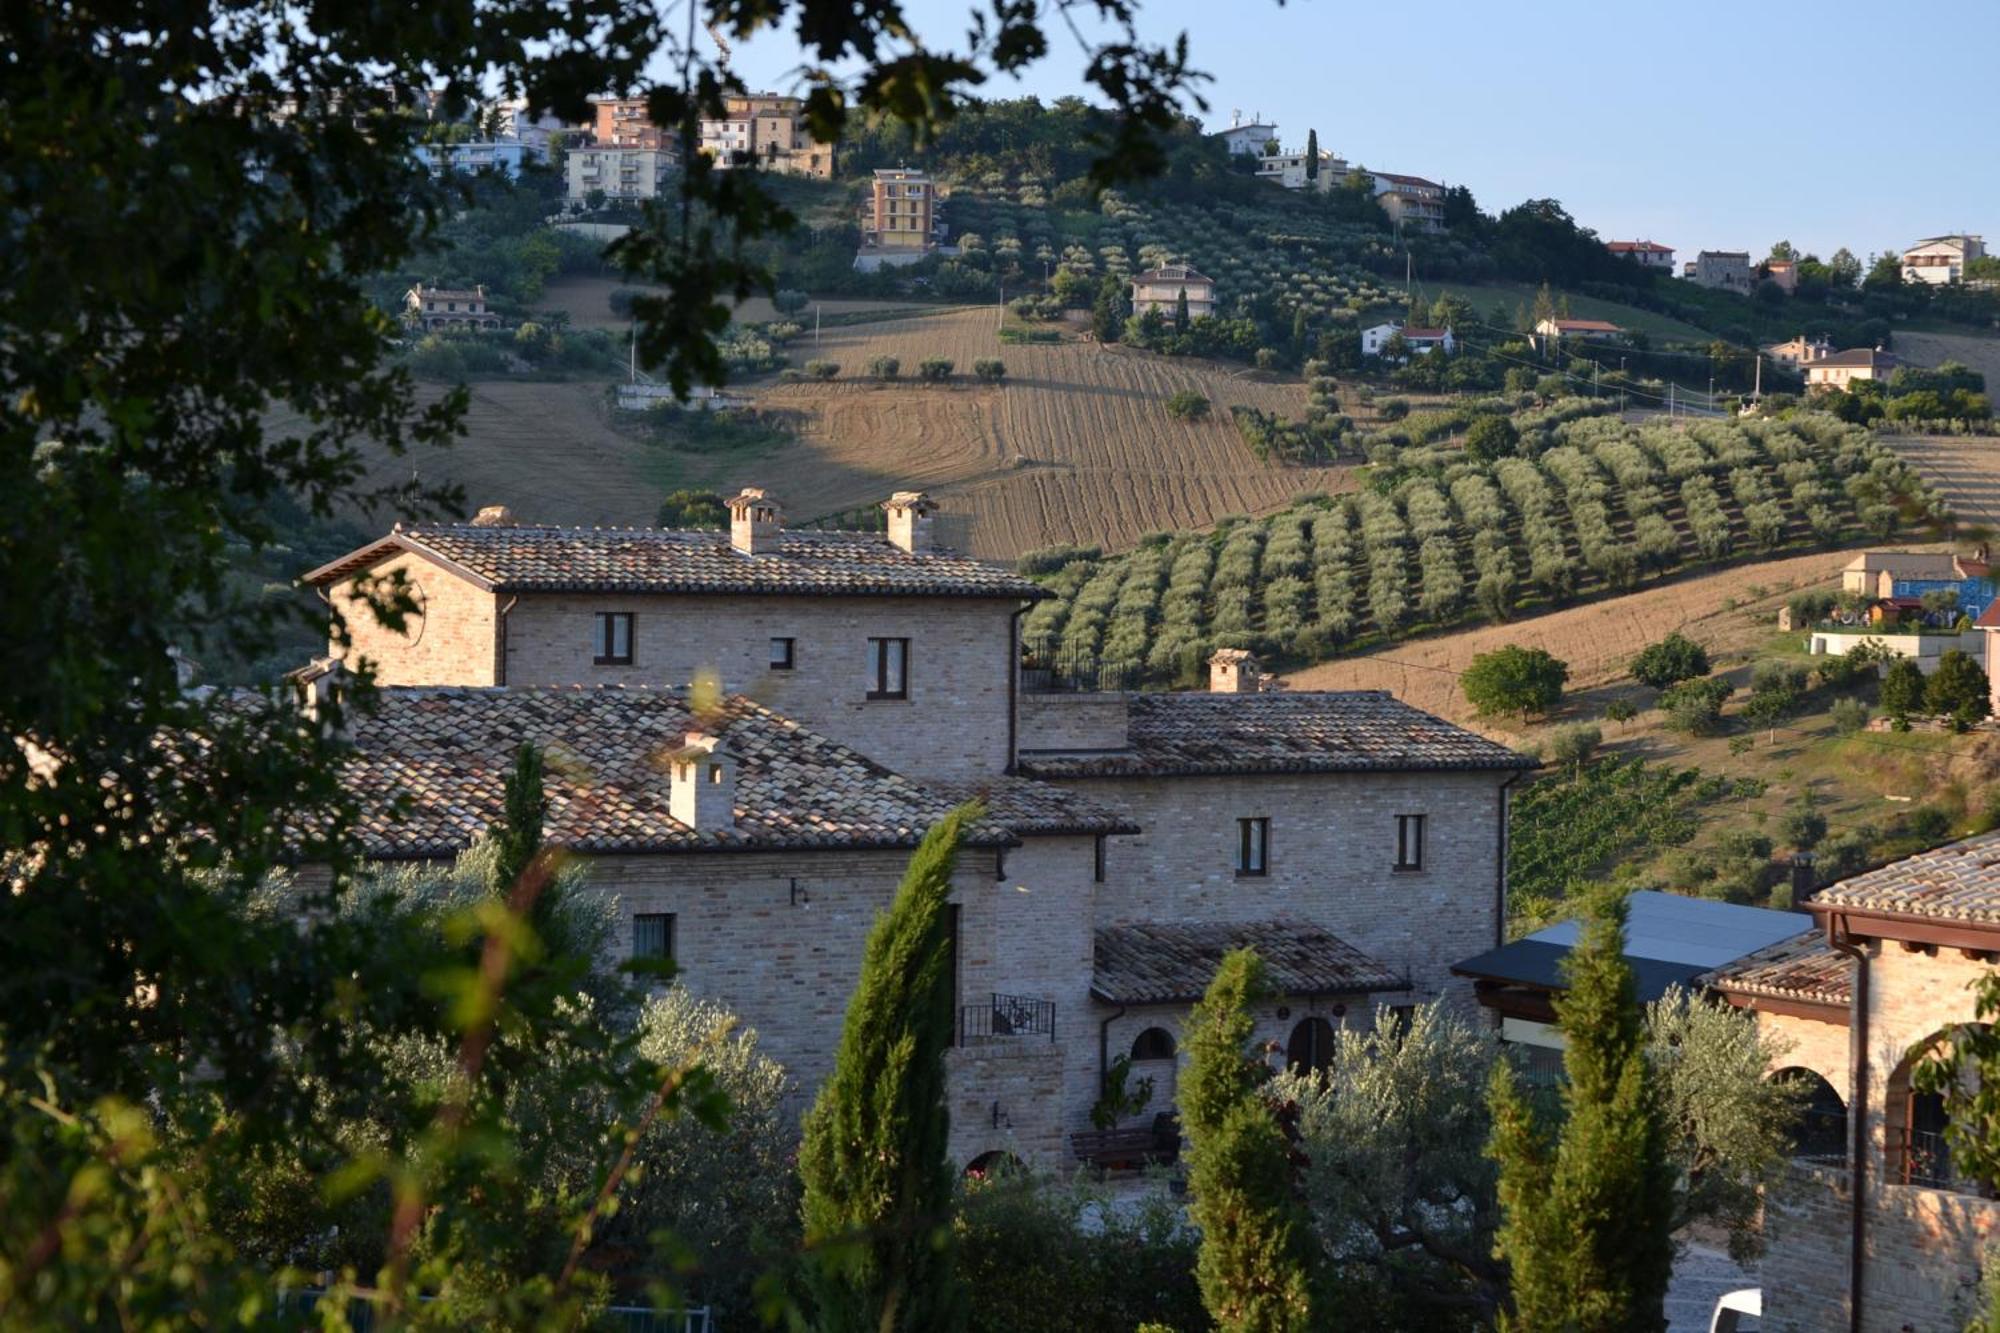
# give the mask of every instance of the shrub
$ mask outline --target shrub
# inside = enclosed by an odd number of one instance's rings
[[[1665,689],[1680,681],[1709,675],[1711,663],[1704,647],[1674,631],[1664,639],[1648,646],[1635,656],[1630,666],[1631,675],[1640,682],[1656,689]]]
[[[1829,716],[1837,734],[1850,735],[1860,732],[1866,725],[1869,717],[1869,708],[1857,699],[1843,698],[1835,701],[1829,710]]]
[[[1810,851],[1826,836],[1828,825],[1826,817],[1810,804],[1803,803],[1786,812],[1779,822],[1779,833],[1786,844],[1800,851]]]
[[[900,373],[900,362],[898,358],[884,355],[872,358],[867,364],[868,373],[875,378],[883,380],[896,380]]]
[[[1519,443],[1519,434],[1511,421],[1502,415],[1490,414],[1477,417],[1472,423],[1466,435],[1465,447],[1468,454],[1482,461],[1490,461],[1515,454]]]
[[[1266,347],[1259,347],[1253,355],[1253,363],[1258,370],[1268,371],[1276,369],[1279,360],[1278,353],[1273,349]]]
[[[1475,657],[1460,681],[1467,700],[1483,715],[1526,715],[1545,712],[1560,700],[1568,674],[1568,665],[1544,650],[1510,645]]]
[[[1181,390],[1172,395],[1166,402],[1166,408],[1170,415],[1180,420],[1197,421],[1207,418],[1210,412],[1210,399],[1194,390]]]
[[[840,369],[839,363],[824,360],[812,360],[805,363],[804,370],[808,376],[822,380],[830,380],[838,376]]]
[[[728,513],[722,497],[714,492],[691,490],[677,490],[667,496],[659,508],[657,519],[658,525],[665,528],[704,529],[727,527]]]
[[[1378,415],[1385,421],[1401,421],[1409,415],[1410,405],[1407,400],[1399,397],[1392,397],[1381,402],[1378,407]]]
[[[1083,547],[1065,544],[1029,551],[1016,560],[1017,571],[1030,577],[1052,574],[1075,562],[1094,563],[1102,558],[1102,549],[1098,547]]]
[[[927,382],[943,382],[950,379],[956,366],[952,360],[944,358],[926,358],[919,363],[918,372],[920,379]]]
[[[1915,714],[1922,714],[1925,708],[1927,682],[1914,659],[1899,656],[1887,669],[1881,682],[1880,697],[1881,706],[1890,717],[1900,722]]]
[[[1726,681],[1711,677],[1681,681],[1671,686],[1660,695],[1658,703],[1670,729],[1689,735],[1707,735],[1719,722],[1723,703],[1733,690]]]
[[[973,373],[979,380],[989,383],[997,383],[1006,376],[1006,368],[1004,362],[997,358],[979,358],[973,362]]]
[[[810,301],[807,293],[793,289],[780,289],[773,295],[773,306],[780,314],[793,315],[803,310]]]
[[[1924,707],[1932,714],[1951,717],[1956,728],[1963,730],[1990,712],[1989,683],[1985,670],[1966,653],[1958,649],[1950,649],[1942,655],[1937,669],[1928,680],[1924,693]]]
[[[1599,728],[1590,724],[1575,723],[1558,727],[1550,734],[1547,753],[1552,761],[1575,772],[1590,759],[1602,742],[1602,734]]]
[[[1621,724],[1631,721],[1637,716],[1637,707],[1628,700],[1618,699],[1607,703],[1603,711],[1604,718],[1608,721]]]

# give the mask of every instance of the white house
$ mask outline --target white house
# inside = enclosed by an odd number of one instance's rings
[[[1176,314],[1180,299],[1185,294],[1190,319],[1206,318],[1214,315],[1215,301],[1214,281],[1188,265],[1168,265],[1134,275],[1132,282],[1132,302],[1134,314],[1140,316],[1154,310],[1171,319]]]
[[[1240,111],[1233,111],[1230,126],[1216,133],[1231,154],[1263,157],[1268,144],[1278,140],[1278,127],[1274,124],[1262,121],[1260,114],[1245,122]]]
[[[595,191],[601,191],[607,199],[656,199],[674,171],[674,155],[667,149],[605,145],[600,143],[571,149],[565,157],[566,195],[571,202],[584,201]]]
[[[1921,282],[1933,285],[1948,285],[1963,282],[1965,265],[1973,260],[1985,257],[1983,237],[1978,235],[1956,234],[1922,239],[1902,254],[1902,274],[1905,282]]]
[[[1545,318],[1537,324],[1535,330],[1537,350],[1541,350],[1552,341],[1569,340],[1594,341],[1614,341],[1625,337],[1625,330],[1614,323],[1602,320],[1566,318]]]
[[[1628,259],[1644,268],[1658,269],[1671,273],[1674,266],[1674,249],[1646,239],[1626,241],[1606,241],[1604,247],[1613,255]]]
[[[1363,356],[1381,356],[1392,337],[1401,334],[1408,350],[1414,353],[1428,354],[1433,348],[1441,348],[1448,356],[1456,349],[1452,330],[1410,327],[1394,322],[1387,322],[1363,330],[1360,335]]]
[[[1318,192],[1328,191],[1345,179],[1350,168],[1347,162],[1324,150],[1318,153],[1318,173],[1315,178],[1308,175],[1309,162],[1307,153],[1302,150],[1297,152],[1261,155],[1257,174],[1260,179],[1272,180],[1289,190],[1302,190],[1309,187]]]

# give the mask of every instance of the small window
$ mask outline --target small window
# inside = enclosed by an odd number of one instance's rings
[[[1167,1029],[1160,1027],[1151,1027],[1142,1031],[1136,1038],[1131,1049],[1130,1058],[1133,1062],[1155,1060],[1171,1060],[1175,1058],[1176,1049],[1173,1036]]]
[[[1093,859],[1093,880],[1098,883],[1106,882],[1107,840],[1104,835],[1099,835],[1094,838]]]
[[[1239,876],[1262,876],[1268,873],[1268,855],[1269,819],[1265,817],[1239,818],[1239,843],[1236,871]]]
[[[712,763],[707,766],[707,778],[709,785],[720,786],[723,781],[723,766],[718,763]]]
[[[599,613],[595,614],[594,662],[600,665],[629,665],[633,663],[633,613]]]
[[[1397,853],[1395,869],[1399,871],[1414,871],[1423,869],[1426,816],[1419,814],[1397,815]]]
[[[633,919],[632,955],[636,958],[673,959],[675,955],[675,913],[639,913]]]
[[[769,642],[769,667],[773,670],[793,670],[795,665],[795,639],[790,637],[772,637]]]
[[[871,638],[869,642],[871,666],[870,686],[867,697],[871,699],[908,699],[908,681],[907,677],[909,642],[908,638]]]

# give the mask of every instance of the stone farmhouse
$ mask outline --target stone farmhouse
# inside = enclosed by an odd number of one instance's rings
[[[2000,1237],[2000,1200],[1953,1166],[1944,1098],[1914,1089],[1912,1072],[1943,1038],[1975,1022],[1973,984],[2000,971],[2000,834],[1985,834],[1910,857],[1825,887],[1806,903],[1814,928],[1722,968],[1707,979],[1712,989],[1792,1044],[1779,1075],[1808,1083],[1812,1113],[1794,1168],[1794,1180],[1770,1199],[1770,1248],[1761,1266],[1767,1328],[1891,1330],[1963,1326],[1979,1305],[1978,1282],[1985,1246]]]
[[[1256,944],[1278,989],[1258,1014],[1258,1036],[1303,1065],[1321,1064],[1335,1027],[1372,1024],[1377,1007],[1471,998],[1449,963],[1499,942],[1504,922],[1508,790],[1533,761],[1377,692],[1274,693],[1247,652],[1218,652],[1207,693],[1137,694],[1052,691],[1020,672],[1019,618],[1044,592],[1030,580],[935,547],[932,502],[912,491],[886,501],[887,534],[786,531],[776,497],[752,487],[732,500],[729,532],[541,528],[489,509],[471,524],[404,526],[306,576],[352,623],[351,661],[375,667],[382,707],[353,721],[351,781],[369,809],[369,853],[385,859],[444,860],[470,844],[498,815],[509,756],[524,741],[551,751],[549,839],[582,856],[589,884],[617,898],[630,950],[673,958],[686,985],[736,1010],[809,1092],[829,1071],[866,934],[925,828],[967,798],[987,803],[960,856],[952,914],[959,1037],[951,1058],[952,1152],[963,1166],[1000,1153],[1052,1168],[1090,1147],[1091,1111],[1116,1060],[1155,1080],[1155,1100],[1126,1126],[1149,1146],[1174,1084],[1181,1021],[1228,947]],[[402,633],[383,632],[350,603],[365,581],[400,575],[419,608]],[[346,666],[327,659],[301,675],[311,692],[334,687]]]

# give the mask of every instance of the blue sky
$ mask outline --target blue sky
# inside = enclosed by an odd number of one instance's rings
[[[1929,35],[1919,39],[1894,7],[1830,0],[1808,6],[1710,2],[1612,4],[1549,0],[1501,6],[1454,0],[1392,4],[1297,0],[1281,8],[1266,0],[1142,0],[1148,37],[1188,32],[1194,64],[1210,73],[1208,123],[1225,126],[1234,107],[1276,122],[1287,146],[1301,146],[1310,127],[1322,146],[1361,164],[1470,186],[1488,212],[1532,197],[1553,196],[1606,238],[1654,238],[1688,256],[1700,248],[1765,250],[1783,237],[1824,257],[1844,244],[1860,256],[1957,229],[2000,238],[2000,102],[1995,102],[1994,52],[2000,49],[2000,4],[1982,2],[1923,14]],[[1076,93],[1084,61],[1067,32],[1054,33],[1051,56],[1021,80],[989,79],[985,96]],[[800,62],[786,37],[767,33],[736,52],[735,68],[754,86],[786,87]],[[935,44],[963,43],[969,0],[905,0],[913,28]]]

